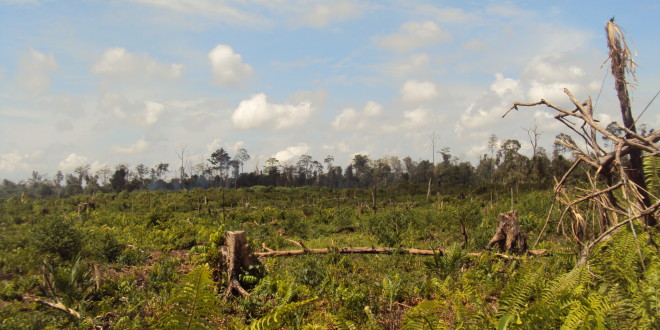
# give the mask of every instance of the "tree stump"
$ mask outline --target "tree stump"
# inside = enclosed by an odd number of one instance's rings
[[[516,253],[524,253],[527,249],[527,244],[525,236],[521,233],[520,229],[519,220],[518,222],[516,210],[509,211],[511,212],[499,214],[499,223],[495,234],[485,248],[489,250],[497,243],[501,251],[510,251]]]
[[[249,248],[246,235],[244,231],[228,231],[226,234],[226,251],[223,250],[223,256],[226,264],[227,284],[225,291],[225,298],[231,294],[238,294],[242,296],[250,295],[241,285],[239,281],[239,274],[243,272],[256,263]]]

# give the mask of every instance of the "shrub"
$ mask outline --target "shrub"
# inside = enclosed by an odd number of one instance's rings
[[[72,223],[68,220],[57,219],[53,218],[46,218],[32,229],[32,239],[33,245],[43,252],[58,254],[63,260],[69,260],[79,253],[83,244],[82,236],[80,232],[74,228]]]
[[[125,246],[119,242],[112,233],[107,230],[101,230],[103,231],[92,233],[88,239],[87,249],[92,257],[93,258],[100,261],[113,262],[120,256]]]

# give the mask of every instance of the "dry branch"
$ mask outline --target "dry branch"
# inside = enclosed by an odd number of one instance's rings
[[[606,233],[642,217],[644,226],[656,226],[660,205],[651,201],[643,176],[642,151],[654,155],[660,154],[660,147],[657,143],[660,139],[660,131],[656,131],[644,136],[636,131],[627,86],[630,82],[626,80],[626,73],[635,79],[634,67],[636,66],[621,29],[611,20],[606,24],[607,41],[611,66],[623,121],[623,125],[617,125],[626,133],[622,136],[618,136],[600,125],[594,117],[591,99],[581,102],[567,89],[563,90],[576,109],[569,111],[542,99],[536,102],[515,102],[503,117],[520,107],[529,107],[544,105],[559,113],[554,117],[582,139],[586,147],[581,148],[571,141],[556,141],[574,152],[576,161],[573,165],[555,186],[555,200],[559,200],[566,206],[559,219],[558,226],[563,230],[563,218],[569,210],[573,218],[571,225],[572,233],[577,242],[583,245],[584,258],[594,244],[604,239]],[[595,172],[586,171],[591,187],[587,190],[577,189],[577,195],[570,198],[564,189],[567,177],[572,174],[579,164],[583,164]],[[585,203],[593,210],[598,210],[600,230],[589,233],[587,224],[579,209]],[[599,136],[613,141],[614,150],[608,152],[598,145]],[[629,219],[621,223],[617,223],[617,218],[620,214]],[[544,229],[551,218],[549,212]]]
[[[52,302],[44,300],[40,298],[28,296],[22,296],[23,300],[26,301],[36,302],[43,305],[59,310],[68,314],[76,318],[76,319],[80,319],[81,317],[80,313],[76,311],[65,306],[65,305],[58,301],[56,302]]]

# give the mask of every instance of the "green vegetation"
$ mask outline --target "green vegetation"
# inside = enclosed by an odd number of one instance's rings
[[[334,190],[320,187],[279,188],[271,187],[193,189],[185,192],[140,191],[42,198],[15,196],[0,200],[0,328],[86,328],[97,326],[120,328],[227,328],[278,329],[282,328],[329,329],[539,328],[658,328],[658,249],[648,241],[655,230],[627,225],[594,249],[585,266],[575,266],[580,256],[573,242],[552,230],[544,231],[539,247],[551,252],[540,257],[523,256],[507,259],[482,250],[497,228],[497,215],[511,208],[511,191],[483,188],[466,191],[462,196],[438,195],[428,200],[423,186],[378,188],[375,204],[371,189]],[[307,248],[378,246],[435,249],[435,255],[383,254],[342,254],[336,253],[268,258],[238,277],[250,295],[223,298],[226,279],[218,262],[225,231],[244,230],[253,249],[293,250],[301,248],[291,241],[302,241]],[[513,200],[523,230],[530,240],[540,235],[552,198],[552,191],[527,189],[521,185]],[[78,213],[79,204],[95,202],[95,209]],[[551,214],[551,224],[557,224],[561,210]],[[64,306],[60,310],[42,302]]]

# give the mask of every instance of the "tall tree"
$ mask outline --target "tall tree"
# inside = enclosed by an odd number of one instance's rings
[[[213,152],[208,160],[212,165],[212,169],[218,171],[221,179],[224,180],[226,179],[228,170],[230,166],[231,157],[229,155],[222,147]]]
[[[243,167],[244,163],[248,161],[251,158],[246,149],[242,148],[238,149],[236,154],[234,157],[234,159],[238,161],[240,164],[240,171],[242,174],[243,170]]]

